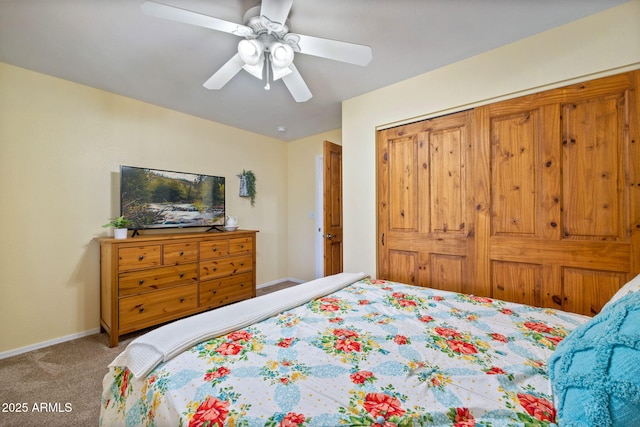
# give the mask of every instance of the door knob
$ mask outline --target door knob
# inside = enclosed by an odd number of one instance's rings
[[[333,239],[331,238],[336,237],[335,235],[328,233],[323,236],[328,239]]]

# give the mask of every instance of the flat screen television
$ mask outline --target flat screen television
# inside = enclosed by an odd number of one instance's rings
[[[225,177],[162,170],[127,166],[122,165],[120,169],[120,213],[131,222],[130,228],[135,230],[161,228],[206,227],[214,228],[225,224]]]

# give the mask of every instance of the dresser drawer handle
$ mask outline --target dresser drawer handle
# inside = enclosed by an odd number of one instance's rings
[[[142,313],[144,311],[144,307],[140,307],[139,309],[139,313]]]
[[[142,255],[140,255],[139,258],[140,261],[144,259],[144,256]]]
[[[180,273],[179,276],[181,278],[185,277],[184,276],[184,273]]]
[[[217,267],[215,267],[211,270],[216,271],[217,271]]]
[[[240,266],[244,266],[245,264],[246,263],[242,262],[241,261]]]
[[[240,247],[242,250],[244,248],[244,244],[241,244]]]
[[[184,251],[180,251],[179,255],[182,256],[184,255]]]
[[[212,251],[216,252],[217,251],[217,247],[212,247]]]
[[[215,294],[217,293],[217,290],[211,290],[212,293]]]
[[[240,285],[242,287],[244,287],[244,282],[241,282]]]
[[[139,281],[139,285],[141,285],[146,281],[144,279],[140,279]]]
[[[179,301],[180,301],[180,303],[184,302],[184,297],[181,297]]]

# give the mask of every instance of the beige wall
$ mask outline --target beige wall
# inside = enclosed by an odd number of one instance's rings
[[[109,233],[100,226],[118,211],[118,173],[120,164],[220,175],[227,178],[227,212],[238,216],[240,227],[260,230],[257,241],[257,280],[259,284],[287,277],[287,215],[287,143],[23,69],[0,63],[0,280],[0,353],[92,331],[99,327],[99,250],[93,238]],[[251,207],[249,201],[238,197],[239,179],[235,176],[243,169],[252,169],[257,177],[257,197],[255,207]]]
[[[376,128],[423,117],[440,115],[500,99],[628,70],[640,67],[640,0],[634,0],[620,6],[477,56],[344,102],[343,107],[344,216],[345,271],[364,271],[375,276],[376,270],[376,213],[375,136]]]
[[[310,216],[316,210],[316,157],[323,155],[323,141],[327,140],[340,145],[342,140],[340,129],[289,142],[287,149],[288,186],[288,247],[290,248],[288,256],[288,269],[290,277],[299,280],[311,280],[315,278],[315,256],[316,220]]]

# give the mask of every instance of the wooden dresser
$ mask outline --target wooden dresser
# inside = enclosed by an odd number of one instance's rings
[[[124,239],[100,238],[101,290],[101,325],[110,336],[109,345],[113,347],[118,345],[118,340],[121,335],[255,296],[256,292],[256,231],[238,230],[231,232],[216,232],[145,235]]]

